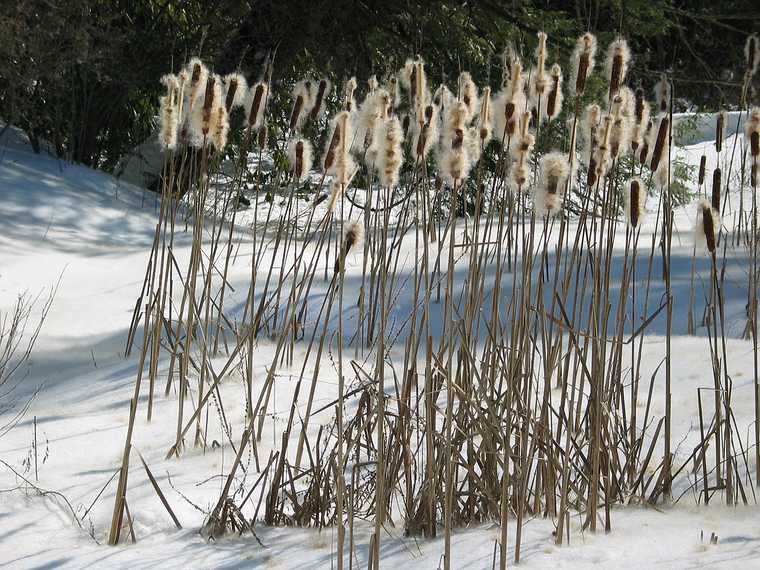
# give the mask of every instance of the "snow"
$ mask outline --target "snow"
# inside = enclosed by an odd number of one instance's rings
[[[176,429],[176,396],[163,397],[163,383],[158,388],[153,422],[146,422],[144,390],[140,400],[134,446],[146,461],[184,528],[176,530],[151,486],[136,453],[132,454],[128,499],[138,543],[105,546],[115,494],[115,479],[101,492],[120,465],[139,349],[123,356],[132,311],[142,283],[157,218],[152,195],[108,175],[30,152],[17,130],[8,130],[0,151],[0,308],[9,309],[21,292],[43,293],[61,281],[18,395],[20,399],[43,387],[17,427],[0,439],[0,459],[32,482],[35,472],[22,464],[30,455],[36,418],[39,459],[37,487],[63,494],[84,524],[80,529],[62,497],[37,493],[0,463],[0,566],[12,568],[51,567],[328,568],[334,565],[334,530],[255,527],[262,546],[250,535],[208,542],[198,532],[207,511],[216,501],[234,455],[226,435],[211,421],[207,435],[221,445],[215,449],[190,449],[179,459],[164,459]],[[733,508],[721,506],[719,496],[707,507],[696,504],[689,467],[674,482],[675,505],[650,507],[638,504],[614,508],[611,534],[582,532],[577,515],[571,521],[570,545],[554,546],[552,521],[538,518],[527,522],[524,529],[521,565],[530,568],[649,568],[745,568],[760,560],[760,534],[756,505]],[[676,308],[673,343],[673,441],[678,445],[674,465],[682,465],[699,439],[696,388],[713,384],[705,328],[686,336],[686,305],[688,301],[695,209],[693,203],[677,211],[673,253],[673,279]],[[746,271],[740,254],[729,259],[726,294],[728,367],[734,382],[734,412],[745,443],[752,445],[752,351],[751,343],[741,339],[746,299]],[[436,568],[443,554],[443,541],[405,538],[401,527],[389,527],[382,543],[381,566]],[[492,524],[455,531],[452,547],[456,568],[491,568],[497,530]],[[278,444],[299,371],[282,368],[258,453],[263,461]],[[244,227],[252,222],[250,209],[238,220],[240,245],[229,279],[234,290],[228,302],[242,311],[250,270],[250,247]],[[234,379],[222,382],[220,389],[236,440],[242,430],[244,384]],[[647,380],[663,356],[664,319],[657,320],[645,338],[643,378]],[[271,343],[261,342],[256,352],[256,387],[260,387],[274,350]],[[713,168],[712,142],[699,142],[679,151],[689,164],[696,165],[705,151]],[[357,525],[357,567],[366,567],[370,526]],[[704,280],[710,277],[706,258],[698,262],[697,319],[704,304]],[[362,264],[354,259],[348,266],[346,297],[358,290]],[[335,383],[320,379],[314,409],[335,398]],[[409,274],[414,262],[414,237],[410,233],[402,244],[403,273]],[[189,259],[190,237],[181,233],[174,250],[181,267]],[[393,315],[399,321],[407,315],[411,298],[401,296]],[[655,390],[651,414],[662,415],[664,404],[659,383]],[[650,216],[638,243],[649,245],[654,216]],[[664,291],[654,279],[650,311]],[[347,328],[351,330],[356,311],[347,308]],[[320,278],[315,297],[327,286]],[[312,421],[329,421],[329,411]],[[306,348],[297,346],[295,363]],[[711,533],[718,535],[717,544],[710,544]]]

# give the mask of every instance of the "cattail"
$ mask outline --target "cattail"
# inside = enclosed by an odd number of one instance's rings
[[[268,93],[268,84],[259,82],[249,90],[245,106],[249,129],[258,129],[263,119],[266,100]]]
[[[390,100],[391,107],[395,109],[400,105],[401,101],[400,91],[398,79],[395,74],[390,74],[388,78],[385,86],[385,90],[389,93],[391,101]]]
[[[299,129],[308,115],[313,105],[311,90],[311,82],[307,80],[297,82],[294,87],[292,96],[294,101],[289,124],[290,131],[295,131]]]
[[[631,132],[631,150],[635,153],[636,151],[644,141],[649,123],[650,109],[649,103],[645,99],[643,89],[637,88],[634,95],[634,103],[633,124]]]
[[[351,77],[344,85],[343,96],[343,110],[350,112],[353,112],[356,106],[354,95],[355,91],[357,87],[357,82],[355,77]]]
[[[431,104],[426,107],[425,116],[425,122],[421,125],[415,122],[411,126],[411,134],[412,144],[411,146],[412,156],[415,161],[420,157],[425,160],[430,150],[436,142],[438,134],[438,106]],[[411,119],[406,114],[405,120]]]
[[[176,148],[179,113],[179,82],[177,77],[171,74],[163,76],[162,83],[167,87],[167,94],[160,98],[160,118],[161,122],[160,141],[163,148],[172,149]]]
[[[650,146],[649,142],[652,136],[652,124],[650,120],[647,125],[641,146],[638,155],[639,163],[642,165],[646,164],[648,158]]]
[[[454,101],[446,110],[444,121],[444,130],[441,143],[441,150],[439,154],[439,165],[442,175],[450,184],[454,184],[465,179],[468,175],[472,165],[468,151],[469,147],[464,139],[470,134],[465,126],[468,113],[466,106],[463,101]]]
[[[213,112],[212,127],[212,134],[211,139],[214,146],[218,151],[222,151],[226,145],[229,128],[229,116],[226,107],[223,105],[219,104]]]
[[[336,178],[331,184],[330,191],[327,202],[326,207],[329,212],[333,212],[336,206],[342,197],[344,184],[343,186]]]
[[[294,178],[296,183],[301,183],[308,177],[312,164],[313,151],[310,141],[300,137],[291,140],[288,146],[287,152],[289,161],[293,169]]]
[[[429,98],[427,91],[426,75],[424,69],[424,64],[421,58],[418,58],[415,63],[414,76],[414,82],[415,86],[414,91],[414,95],[412,99],[416,116],[418,122],[424,122],[424,110]]]
[[[663,73],[660,80],[656,83],[654,88],[656,101],[660,112],[664,113],[668,112],[670,105],[670,84],[665,75]]]
[[[755,74],[760,64],[760,42],[756,34],[751,34],[747,39],[745,45],[745,49],[747,84]]]
[[[661,160],[668,153],[668,138],[669,120],[667,116],[663,116],[660,120],[654,145],[652,145],[652,155],[650,161],[650,168],[654,173],[660,168],[661,164],[666,164]]]
[[[609,79],[609,96],[610,100],[616,95],[625,79],[630,61],[631,54],[626,40],[622,38],[617,38],[608,48],[605,65],[607,76]]]
[[[720,153],[722,149],[722,143],[724,136],[724,126],[726,118],[726,115],[724,111],[718,113],[716,124],[716,136],[715,140],[716,152]]]
[[[268,141],[268,127],[266,122],[259,127],[257,135],[257,143],[260,150],[266,150]]]
[[[629,182],[626,204],[626,218],[629,225],[634,229],[638,227],[642,221],[645,213],[646,197],[646,190],[642,182],[639,178],[634,178]]]
[[[749,116],[746,121],[745,128],[745,135],[750,141],[750,153],[754,160],[757,161],[760,154],[760,107],[755,107],[751,109]]]
[[[356,137],[353,142],[356,150],[362,152],[371,148],[374,137],[374,132],[375,126],[378,121],[387,117],[389,110],[390,98],[388,94],[384,89],[378,88],[367,96],[359,108],[354,119],[356,133]],[[366,158],[368,165],[376,158],[372,152],[368,152]]]
[[[375,162],[375,166],[378,172],[380,184],[384,187],[393,187],[398,184],[399,170],[403,161],[402,144],[403,137],[401,125],[397,117],[385,118],[380,122],[377,128],[377,135],[373,143],[376,147],[375,153],[377,158]]]
[[[607,173],[610,165],[611,151],[611,141],[613,126],[613,118],[609,115],[605,115],[602,120],[601,129],[600,127],[601,136],[593,158],[594,166],[596,170],[594,182],[596,183],[604,177]]]
[[[534,204],[537,212],[548,215],[552,215],[559,211],[561,204],[561,200],[566,182],[570,173],[570,167],[566,153],[551,152],[544,155],[540,161],[541,180],[534,190]]]
[[[597,45],[596,37],[590,33],[586,33],[577,40],[575,49],[572,58],[573,65],[572,76],[572,84],[574,85],[576,96],[582,95],[585,90],[586,82],[588,76],[594,68],[595,63],[594,59]]]
[[[750,169],[750,185],[753,189],[757,189],[758,183],[758,162],[753,162]]]
[[[704,182],[705,178],[706,170],[706,155],[702,154],[700,161],[698,177],[698,186],[702,186]]]
[[[716,226],[718,226],[719,215],[711,206],[710,202],[704,199],[699,201],[697,216],[696,241],[699,244],[703,244],[711,254],[715,252],[716,240]]]
[[[491,91],[491,87],[485,87],[482,94],[478,123],[478,137],[480,140],[482,146],[485,146],[490,139],[492,134]]]
[[[376,75],[372,75],[367,81],[368,88],[369,92],[370,93],[374,92],[379,86],[379,83],[377,78]]]
[[[524,86],[522,72],[522,64],[516,59],[511,62],[511,74],[508,85],[503,88],[497,96],[493,115],[494,129],[496,136],[506,143],[514,138],[519,126],[519,122],[522,110],[525,106]]]
[[[596,171],[595,166],[596,162],[594,156],[599,143],[598,131],[601,121],[602,112],[600,106],[596,104],[590,104],[585,110],[580,125],[580,129],[583,141],[582,157],[587,157],[588,163],[589,187],[593,186],[596,180]],[[592,169],[592,162],[595,163]]]
[[[473,81],[469,72],[464,71],[460,74],[458,83],[459,85],[459,98],[466,106],[468,113],[468,118],[473,117],[477,111],[479,106],[478,88]]]
[[[208,75],[208,68],[203,64],[199,58],[192,58],[188,63],[186,69],[189,76],[189,86],[187,106],[188,113],[191,113],[195,106],[196,101],[205,93]]]
[[[555,63],[551,69],[551,86],[546,101],[546,116],[549,121],[553,120],[558,116],[561,111],[563,99],[562,84],[563,79],[561,67]]]
[[[628,147],[628,142],[631,132],[628,114],[626,111],[626,97],[622,94],[625,92],[619,89],[619,94],[614,97],[611,110],[612,120],[612,124],[610,134],[610,148],[611,156],[615,158],[626,151]]]
[[[324,78],[319,81],[319,82],[313,104],[310,113],[311,120],[316,120],[322,113],[325,107],[324,103],[331,90],[331,83],[328,79]]]
[[[546,92],[549,85],[549,80],[546,74],[546,43],[547,37],[544,32],[538,32],[538,44],[536,50],[536,56],[537,64],[535,69],[531,75],[530,86],[530,97],[532,106],[537,112],[541,121],[546,117],[543,109],[546,98]]]
[[[526,112],[522,114],[520,121],[520,136],[516,148],[516,157],[512,171],[512,178],[518,189],[521,189],[527,181],[529,170],[528,166],[530,158],[530,154],[535,142],[534,136],[528,132],[528,128],[531,118],[530,112]]]
[[[221,101],[221,79],[216,75],[208,75],[206,82],[202,105],[195,105],[190,118],[190,125],[191,143],[194,147],[199,148],[212,142],[210,136],[211,130],[218,117],[216,113],[217,107],[222,106]]]
[[[235,107],[239,107],[244,105],[247,95],[247,83],[243,75],[235,73],[229,74],[224,77],[225,101],[225,108],[228,114]]]
[[[715,211],[720,212],[721,210],[721,170],[718,166],[713,173],[712,191],[711,198],[711,203],[712,207]]]
[[[345,270],[345,260],[351,251],[359,250],[362,246],[364,234],[364,226],[358,222],[354,221],[349,223],[345,227],[341,251],[335,263],[334,272],[339,273],[341,269]]]
[[[324,165],[326,173],[334,176],[337,182],[345,185],[353,174],[354,164],[349,152],[351,141],[351,127],[350,115],[347,111],[342,111],[335,116],[332,123],[332,134],[327,152],[325,156]]]

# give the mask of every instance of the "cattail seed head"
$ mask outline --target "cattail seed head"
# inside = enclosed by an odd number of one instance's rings
[[[186,66],[186,70],[189,77],[189,85],[187,106],[189,114],[194,109],[196,102],[205,92],[209,72],[207,68],[198,57],[191,59]]]
[[[534,190],[534,205],[537,212],[543,214],[551,215],[555,214],[560,210],[562,198],[566,182],[570,174],[570,167],[566,153],[551,152],[544,155],[540,160],[540,180]]]
[[[411,123],[411,143],[412,158],[416,161],[418,158],[425,159],[437,140],[438,136],[438,107],[433,104],[427,105],[425,116],[425,122],[421,125],[415,121],[411,121],[408,115],[404,117]]]
[[[572,84],[574,85],[576,96],[582,95],[585,90],[586,82],[588,76],[594,68],[597,43],[596,37],[590,33],[586,33],[577,40],[575,49],[572,58],[573,65],[572,72]]]
[[[257,129],[263,121],[265,105],[268,94],[268,84],[261,82],[249,89],[245,104],[246,115],[249,129]]]
[[[321,116],[325,108],[325,102],[331,90],[331,83],[328,78],[324,78],[319,81],[311,110],[309,115],[311,120],[316,120]]]
[[[667,113],[670,107],[670,84],[665,74],[662,74],[660,80],[655,85],[654,89],[655,93],[655,97],[659,111],[662,113]]]
[[[364,234],[364,226],[358,222],[354,221],[349,223],[344,227],[342,246],[338,257],[335,262],[334,271],[337,275],[342,269],[345,270],[345,261],[350,252],[359,250],[362,246]]]
[[[696,242],[706,248],[711,254],[715,252],[716,242],[716,229],[719,225],[719,216],[708,201],[703,199],[699,202],[697,214]]]
[[[611,99],[616,95],[625,79],[629,65],[631,55],[626,39],[619,38],[611,43],[607,51],[605,65],[607,77],[609,78],[609,98]]]
[[[628,185],[628,192],[626,196],[626,218],[629,225],[635,229],[641,224],[645,213],[646,197],[646,190],[642,182],[639,178],[633,178]]]
[[[561,67],[555,63],[552,67],[550,72],[551,78],[550,89],[546,101],[546,118],[550,121],[555,119],[560,114],[563,101],[562,85],[563,79]]]
[[[194,106],[189,120],[190,140],[191,145],[198,148],[208,144],[212,144],[211,136],[212,130],[220,115],[216,112],[218,107],[223,107],[221,97],[221,78],[217,75],[208,75],[206,81],[202,102]]]
[[[662,159],[666,157],[668,150],[669,120],[667,116],[662,116],[659,122],[659,126],[657,130],[656,137],[652,146],[652,155],[650,161],[650,169],[655,173],[661,166],[667,163]]]
[[[511,73],[508,85],[501,90],[494,103],[493,124],[495,135],[505,144],[516,138],[522,110],[525,106],[525,97],[521,63],[516,59],[511,62]]]
[[[722,144],[724,136],[724,132],[726,117],[725,110],[718,113],[716,121],[716,136],[715,140],[716,152],[720,153],[722,149]]]
[[[218,151],[222,151],[226,145],[229,128],[229,116],[226,107],[220,104],[213,111],[211,134],[211,139],[214,146]]]
[[[324,166],[326,173],[334,176],[337,182],[346,185],[353,175],[355,166],[350,154],[350,149],[352,134],[350,113],[346,111],[342,111],[335,116],[332,122],[332,134],[326,155],[324,161]]]
[[[163,76],[162,83],[167,87],[167,94],[160,98],[160,120],[161,124],[160,135],[160,143],[164,149],[175,149],[177,142],[177,134],[180,111],[179,107],[180,95],[180,84],[177,77],[171,74]]]
[[[721,210],[721,170],[719,167],[714,170],[713,175],[712,189],[711,198],[711,203],[712,207],[715,211],[720,212]]]
[[[266,150],[268,141],[268,127],[266,122],[259,127],[257,135],[257,145],[260,150]]]
[[[294,87],[292,95],[293,101],[293,107],[291,113],[289,125],[290,130],[294,132],[301,128],[307,117],[308,117],[313,105],[312,88],[312,84],[310,80],[301,80]]]
[[[631,131],[631,148],[634,153],[641,146],[646,136],[649,123],[650,111],[649,103],[645,99],[643,89],[637,88],[634,95],[634,100],[633,125]]]
[[[703,154],[700,159],[700,162],[698,176],[698,185],[701,187],[704,183],[706,171],[706,155]]]
[[[296,183],[301,183],[307,178],[311,169],[313,157],[313,151],[311,143],[303,138],[299,137],[293,139],[289,142],[287,152],[289,161],[293,169],[294,179]]]
[[[381,119],[376,127],[376,135],[373,140],[374,152],[376,157],[375,166],[377,170],[381,186],[390,188],[398,185],[399,172],[403,159],[402,145],[403,137],[402,127],[397,117]]]
[[[478,110],[479,104],[478,88],[473,81],[469,72],[464,71],[460,74],[458,83],[459,85],[459,98],[465,105],[470,118],[474,116]]]
[[[482,94],[481,103],[478,121],[478,136],[483,146],[490,140],[492,133],[492,121],[491,98],[491,87],[485,87]]]
[[[760,155],[760,107],[755,107],[750,110],[749,116],[746,121],[745,126],[745,136],[750,140],[750,154],[756,161]]]
[[[354,96],[355,91],[357,87],[357,81],[355,77],[351,77],[344,85],[343,96],[343,110],[350,112],[354,111],[356,107]]]
[[[225,76],[223,81],[224,85],[224,90],[225,108],[229,114],[233,108],[244,106],[247,96],[248,88],[246,79],[242,74],[234,73]]]

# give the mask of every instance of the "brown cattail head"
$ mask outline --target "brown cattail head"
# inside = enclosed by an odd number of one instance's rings
[[[566,153],[551,152],[544,155],[540,160],[541,182],[535,186],[534,195],[534,204],[537,212],[544,214],[552,215],[559,211],[566,183],[570,173],[570,166]]]
[[[758,162],[753,162],[750,169],[750,185],[753,189],[757,189],[758,183]]]
[[[716,150],[719,154],[722,149],[722,143],[724,136],[724,129],[726,117],[726,113],[722,111],[718,113],[716,124],[716,135],[715,142]]]
[[[362,245],[364,233],[364,229],[363,225],[355,221],[349,223],[345,226],[342,246],[339,254],[335,262],[334,271],[337,275],[341,270],[345,271],[345,259],[352,250],[358,250]]]
[[[663,116],[660,121],[654,146],[652,151],[652,155],[650,163],[650,169],[655,173],[659,168],[666,150],[669,125],[669,120],[667,116]]]
[[[696,241],[703,244],[711,254],[715,252],[716,242],[716,228],[718,224],[719,217],[716,211],[712,208],[710,203],[706,200],[701,200],[698,205]]]
[[[546,110],[547,119],[551,121],[559,115],[562,105],[562,71],[560,66],[555,63],[552,67],[550,72],[551,78],[551,85],[547,100],[547,112]]]
[[[248,89],[246,80],[243,75],[236,73],[225,75],[224,82],[226,91],[225,100],[225,108],[228,114],[231,112],[234,107],[243,106],[246,98]]]
[[[645,211],[646,195],[646,191],[641,180],[637,178],[630,180],[627,204],[627,220],[630,226],[635,229],[640,225]]]
[[[355,77],[351,77],[346,83],[344,87],[343,102],[343,110],[350,112],[354,110],[355,106],[354,93],[357,87],[357,81]]]
[[[287,151],[288,158],[293,168],[294,179],[296,183],[301,183],[307,178],[312,164],[312,157],[313,153],[311,145],[308,140],[301,138],[290,140]]]
[[[701,187],[704,183],[706,171],[706,155],[703,154],[701,157],[700,162],[698,177],[698,185]]]
[[[250,129],[257,129],[263,120],[264,113],[264,109],[268,91],[267,83],[259,82],[253,88],[249,90],[248,99],[246,103],[247,117],[248,125]]]
[[[310,117],[313,121],[318,118],[324,109],[325,98],[329,95],[331,84],[329,80],[324,78],[319,81],[313,105],[310,113]]]
[[[460,74],[458,83],[459,85],[459,99],[465,104],[468,113],[468,117],[474,117],[479,107],[479,102],[478,89],[473,80],[469,72],[464,71]]]
[[[290,119],[289,125],[290,131],[295,131],[297,127],[300,120],[301,115],[304,104],[304,97],[300,94],[296,96]]]
[[[594,35],[590,33],[586,33],[578,39],[573,55],[572,59],[574,67],[573,70],[573,83],[575,87],[576,96],[582,95],[585,90],[586,82],[588,76],[593,69],[597,43]]]
[[[606,64],[607,75],[609,79],[609,98],[612,99],[618,92],[626,76],[630,60],[630,50],[625,39],[619,38],[609,46],[607,53]]]
[[[719,167],[714,170],[713,174],[713,178],[711,199],[711,203],[712,207],[715,211],[720,212],[721,210],[721,170]]]

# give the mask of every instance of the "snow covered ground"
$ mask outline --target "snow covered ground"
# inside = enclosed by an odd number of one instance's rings
[[[21,292],[43,293],[61,282],[17,397],[22,400],[42,386],[26,416],[0,440],[0,566],[12,568],[94,567],[227,568],[330,568],[334,563],[335,532],[256,526],[262,545],[250,536],[208,542],[198,533],[206,512],[214,505],[233,457],[226,435],[212,425],[207,435],[221,446],[206,451],[189,449],[180,459],[164,459],[176,424],[176,396],[164,398],[161,384],[152,423],[145,420],[145,397],[141,397],[134,443],[156,477],[184,528],[176,529],[153,490],[135,453],[132,457],[128,499],[138,543],[109,547],[106,543],[129,409],[135,381],[139,349],[124,358],[126,335],[147,262],[156,220],[152,195],[107,175],[29,152],[16,133],[0,147],[0,308],[9,309]],[[631,506],[615,508],[611,534],[582,532],[579,518],[572,519],[570,545],[555,547],[551,520],[535,519],[525,523],[521,566],[572,568],[750,568],[760,563],[760,529],[757,506],[726,508],[717,499],[708,507],[696,506],[689,468],[674,483],[675,505],[662,507]],[[676,310],[673,377],[675,465],[681,465],[699,439],[696,398],[698,387],[711,385],[710,358],[704,328],[690,338],[685,331],[695,207],[691,204],[678,211],[673,248]],[[728,366],[734,382],[734,410],[740,430],[752,431],[752,344],[741,339],[746,298],[746,272],[739,258],[730,260],[727,273]],[[429,541],[403,537],[403,529],[389,527],[382,543],[381,566],[403,568],[437,568],[443,552],[443,539]],[[492,568],[496,528],[486,525],[456,531],[452,547],[457,568]],[[265,457],[276,448],[294,386],[284,369],[258,453]],[[250,248],[243,238],[229,279],[234,291],[229,304],[243,303],[249,276]],[[647,378],[662,358],[664,324],[656,324],[646,338],[643,378]],[[239,402],[227,414],[242,419],[244,385],[231,379],[220,386],[225,402]],[[41,496],[10,469],[35,482],[34,467],[29,468],[36,419],[39,488],[60,493]],[[357,567],[366,567],[370,527],[358,525]],[[262,342],[255,365],[260,383],[273,349]],[[316,406],[334,399],[337,387],[327,381],[318,387]],[[681,152],[694,165],[710,143],[698,143]],[[180,236],[174,252],[181,263],[189,257],[190,239]],[[655,389],[652,414],[663,414],[662,390]],[[643,229],[639,243],[648,243],[651,224]],[[698,296],[698,318],[704,302],[700,285]],[[414,257],[402,255],[408,273]],[[703,259],[698,266],[704,280],[707,266]],[[349,266],[349,275],[362,272],[356,264]],[[414,240],[403,245],[413,253]],[[239,419],[233,429],[242,431]],[[742,438],[753,446],[752,436]]]

